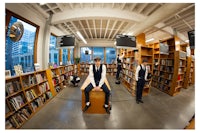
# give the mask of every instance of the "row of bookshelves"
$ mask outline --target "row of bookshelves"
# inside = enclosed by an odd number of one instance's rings
[[[67,66],[62,66],[55,68],[29,73],[21,74],[23,75],[7,78],[6,77],[5,88],[6,96],[5,100],[6,106],[6,115],[5,120],[6,118],[5,129],[19,128],[33,115],[59,92],[68,84],[69,84],[69,76],[72,75],[77,74],[78,70],[77,66],[75,65],[71,65]]]
[[[119,53],[123,53],[125,50],[125,54],[122,67],[122,74],[123,76],[121,78],[123,82],[124,85],[129,92],[134,96],[136,95],[135,92],[136,89],[135,72],[138,65],[141,64],[143,59],[147,59],[148,63],[147,64],[147,68],[146,66],[148,73],[152,74],[153,60],[153,48],[145,45],[145,44],[138,42],[137,43],[141,45],[139,45],[137,46],[138,50],[128,49],[120,49]],[[143,93],[143,95],[147,95],[150,91],[150,88],[149,83],[151,82],[151,78],[148,82],[146,82]],[[145,38],[142,38],[141,40],[144,39],[145,41]],[[137,39],[139,40],[141,39]]]
[[[117,69],[117,68],[116,64],[103,64],[106,66],[107,74],[112,75],[116,75]],[[87,64],[81,63],[80,66],[80,75],[88,75],[89,73],[89,66],[92,64]]]

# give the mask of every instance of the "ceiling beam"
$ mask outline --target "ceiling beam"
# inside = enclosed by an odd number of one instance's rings
[[[69,3],[70,8],[73,9],[74,8],[72,3]]]
[[[113,30],[115,27],[118,21],[116,19],[113,25],[109,35],[108,38],[109,39],[113,31]]]
[[[144,14],[144,15],[148,15],[147,16],[151,14],[149,13],[153,13],[151,12],[159,7],[157,6],[161,6],[158,4],[152,4],[150,7],[145,9]]]
[[[112,3],[112,8],[114,8],[115,4],[116,3]]]
[[[95,19],[93,19],[93,23],[94,27],[95,38],[97,38],[97,34],[96,29]]]
[[[132,23],[128,23],[122,30],[122,33],[126,32],[128,28],[131,28],[129,27],[133,24]]]
[[[138,11],[140,13],[145,9],[148,4],[149,3],[145,3],[141,5]]]
[[[113,35],[111,39],[115,39],[114,38],[121,28],[125,22],[124,21],[122,22],[121,23],[118,28]]]
[[[83,8],[83,3],[80,3],[80,7]]]
[[[124,10],[124,8],[126,5],[126,3],[123,3],[121,7],[121,10]]]
[[[35,3],[30,3],[30,5],[34,8],[32,9],[36,9],[34,10],[40,12],[37,14],[42,14],[43,17],[48,18],[49,18],[50,15],[47,13],[42,9],[41,8],[40,6]],[[26,7],[28,5],[29,7],[29,4],[26,4]]]
[[[87,37],[88,40],[89,38],[89,37],[81,21],[79,19],[79,24],[80,24],[82,29],[83,29],[84,32]]]
[[[101,7],[104,8],[104,3],[103,4],[102,2]]]
[[[57,3],[57,5],[61,11],[64,11],[64,7],[63,4]]]
[[[110,21],[110,18],[107,22],[106,28],[105,30],[104,39],[106,36],[107,32]]]
[[[132,3],[134,4],[131,4],[130,11],[133,11],[137,4],[136,3]]]
[[[182,20],[191,30],[193,30],[192,26],[182,18],[177,14],[176,16]]]
[[[54,11],[52,7],[51,9],[51,7],[47,2],[46,5],[49,9],[49,11],[52,11],[55,15],[55,11]]]
[[[76,33],[68,24],[64,23],[65,25],[65,27],[66,25],[68,29],[77,37],[77,34]],[[71,22],[70,21],[70,23],[71,23]]]
[[[92,36],[91,28],[90,28],[88,20],[85,20],[89,31],[92,39],[93,39],[93,34]]]
[[[165,4],[159,8],[144,21],[136,25],[138,26],[134,28],[133,35],[137,35],[136,36],[141,33],[146,29],[155,25],[162,21],[163,19],[167,18],[173,14],[177,13],[180,10],[184,8],[189,4],[185,3],[178,3],[176,4],[172,3],[168,3],[170,4]]]
[[[100,29],[100,37],[101,39],[102,29],[102,20],[101,18]]]
[[[131,22],[132,21],[140,22],[148,18],[145,16],[141,14],[134,12],[133,12],[126,10],[122,11],[121,9],[117,8],[111,9],[113,8],[104,8],[102,13],[102,8],[84,8],[84,12],[82,8],[74,8],[73,10],[71,9],[65,9],[63,12],[54,14],[52,17],[52,24],[56,24],[64,22],[67,20],[74,21],[72,20],[82,19],[80,20],[85,19],[99,18],[114,19],[129,21]]]

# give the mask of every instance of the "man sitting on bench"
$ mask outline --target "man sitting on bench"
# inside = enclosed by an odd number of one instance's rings
[[[91,82],[90,83],[85,89],[84,91],[85,95],[85,99],[86,105],[83,110],[84,113],[91,105],[90,101],[89,100],[89,92],[94,88],[95,91],[100,91],[102,89],[105,93],[105,102],[104,106],[103,106],[108,114],[110,114],[110,110],[108,105],[109,101],[110,91],[105,83],[106,73],[106,69],[105,65],[101,64],[101,58],[99,57],[98,57],[94,58],[94,60],[95,64],[91,65],[90,64],[89,71],[89,77]]]

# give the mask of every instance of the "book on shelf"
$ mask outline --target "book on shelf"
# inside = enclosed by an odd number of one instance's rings
[[[161,65],[166,65],[166,60],[165,59],[161,59]]]
[[[51,88],[49,88],[49,84],[50,83],[46,82],[44,83],[39,86],[39,91],[40,89],[41,94],[45,92]]]
[[[16,76],[23,74],[23,70],[21,65],[16,65],[14,66],[15,74],[16,75],[18,75]]]
[[[55,88],[56,92],[59,92],[61,90],[60,86],[56,86]]]
[[[16,96],[10,99],[10,102],[13,108],[16,110],[20,109],[23,104],[24,106],[24,102],[23,99],[21,95],[17,95],[19,96]]]
[[[35,72],[36,71],[37,71],[41,70],[40,65],[39,63],[34,63]]]
[[[47,94],[46,95],[48,99],[52,98],[53,96],[51,92],[49,91],[45,93]]]
[[[169,66],[173,66],[173,60],[169,60],[169,58],[166,62],[166,65]]]
[[[43,105],[43,103],[40,97],[36,99],[32,102],[31,101],[31,106],[34,112],[36,111],[36,109],[42,105]]]
[[[13,126],[14,127],[16,128],[20,126],[20,124],[18,120],[17,121],[16,116],[12,115],[14,116],[10,116],[12,117],[9,119],[11,123]]]
[[[10,121],[11,120],[6,120],[5,124],[5,128],[8,129],[14,128]]]
[[[44,73],[39,73],[41,74],[36,74],[36,77],[37,83],[40,83],[46,80],[47,78],[46,79],[46,74]]]
[[[5,110],[5,112],[8,113],[11,111],[6,103],[5,107],[6,105]]]
[[[11,82],[7,82],[5,86],[6,90],[6,96],[14,93],[15,91],[14,90],[13,83]]]
[[[36,94],[34,90],[35,89],[31,89],[31,90],[26,91],[26,96],[28,101],[30,101],[38,96]]]

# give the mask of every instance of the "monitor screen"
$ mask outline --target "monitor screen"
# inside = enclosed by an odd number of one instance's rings
[[[74,48],[75,42],[75,36],[73,35],[64,35],[66,36],[61,36],[57,37],[57,48]]]
[[[194,48],[195,46],[195,31],[193,30],[188,32],[189,43],[191,48]]]
[[[136,37],[135,36],[123,35],[117,35],[116,38],[116,47],[119,48],[136,48]]]

